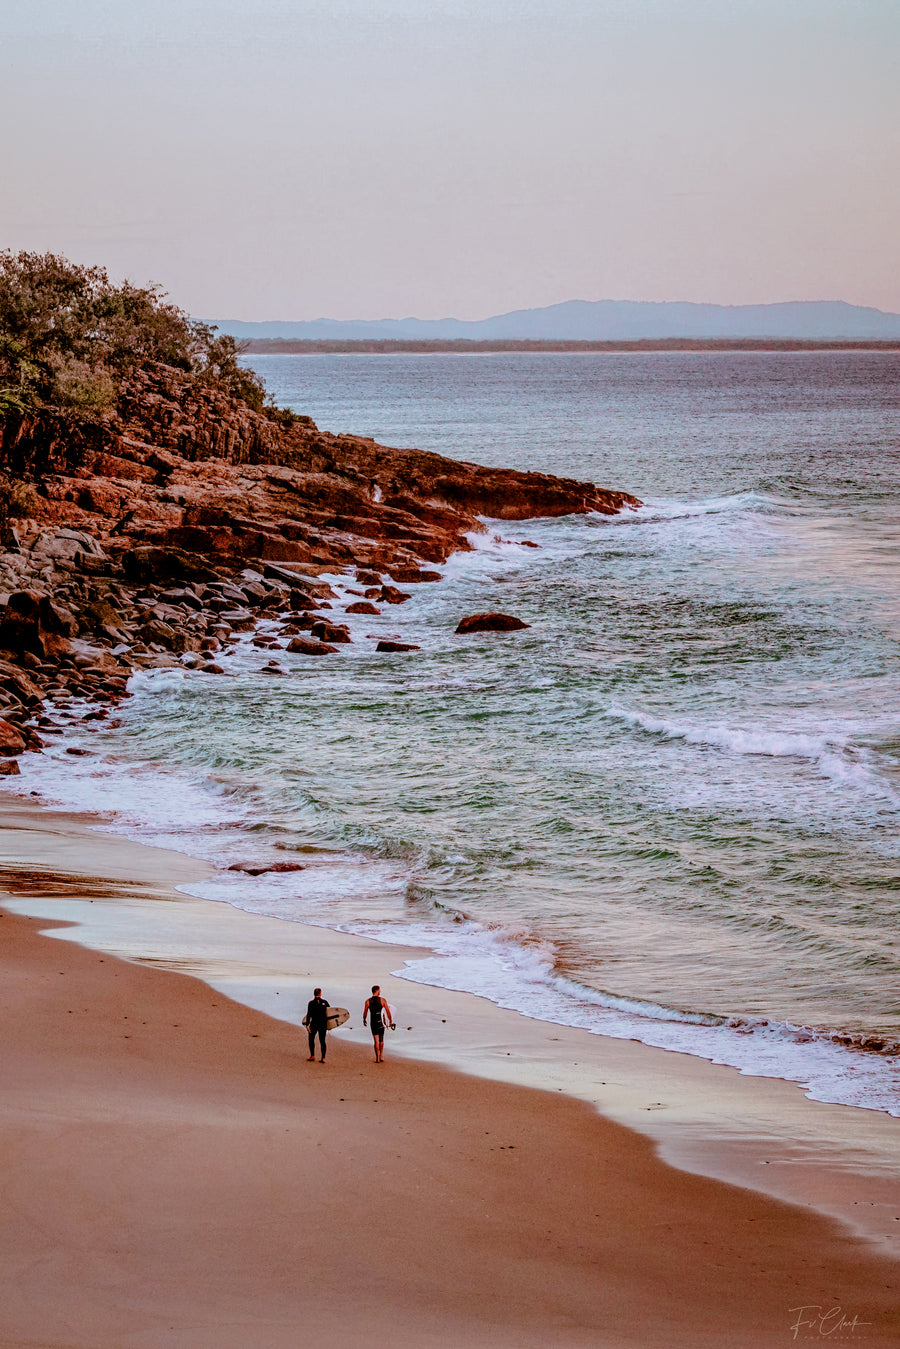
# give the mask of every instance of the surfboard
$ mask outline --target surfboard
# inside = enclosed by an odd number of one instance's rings
[[[349,1018],[350,1012],[346,1009],[335,1007],[329,1007],[326,1022],[326,1030],[331,1031],[343,1025]],[[302,1020],[302,1024],[305,1028],[308,1023],[306,1014]]]

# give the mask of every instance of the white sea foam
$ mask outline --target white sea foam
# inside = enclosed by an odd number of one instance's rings
[[[731,726],[720,723],[695,723],[658,717],[634,709],[612,706],[604,711],[604,716],[644,732],[700,747],[715,749],[731,755],[797,759],[811,763],[822,776],[866,794],[884,798],[900,807],[900,795],[882,774],[896,765],[866,747],[853,744],[849,735],[841,732],[803,732],[764,728]]]
[[[405,926],[402,941],[431,946],[436,955],[407,963],[394,974],[413,981],[481,995],[500,1006],[532,1018],[572,1026],[612,1038],[635,1040],[660,1048],[685,1053],[738,1069],[743,1075],[778,1078],[798,1083],[811,1100],[884,1111],[900,1118],[900,1059],[841,1045],[820,1032],[778,1021],[733,1021],[692,1012],[683,1012],[591,990],[559,975],[553,969],[552,948],[522,941],[520,932],[487,929],[473,922],[446,931],[429,924]],[[399,936],[372,925],[353,924],[352,931],[384,941],[397,941]]]

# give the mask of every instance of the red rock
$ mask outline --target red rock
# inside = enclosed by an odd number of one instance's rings
[[[455,630],[456,634],[464,634],[487,631],[509,631],[525,629],[531,626],[515,617],[497,613],[479,613],[462,619]]]
[[[380,587],[382,583],[382,579],[380,574],[374,571],[368,571],[357,568],[356,575],[356,580],[362,585],[367,586]]]
[[[8,600],[8,609],[26,619],[36,619],[39,612],[41,596],[38,592],[25,590],[11,593]]]
[[[376,647],[376,652],[396,652],[417,651],[422,649],[417,645],[388,640],[379,640]]]
[[[288,603],[290,608],[297,611],[313,611],[317,610],[322,606],[318,602],[305,592],[297,590],[291,590]]]
[[[19,730],[8,721],[0,719],[0,756],[14,756],[24,751],[26,747],[26,742]]]
[[[19,775],[21,771],[18,762],[15,758],[4,758],[0,760],[0,776],[15,775]]]
[[[312,635],[323,642],[331,642],[339,644],[350,643],[352,639],[346,626],[329,623],[324,620],[319,620],[312,625],[311,630]]]
[[[310,640],[300,637],[295,637],[288,643],[287,652],[312,655],[321,655],[334,653],[336,648],[323,642]]]
[[[349,614],[359,614],[378,615],[381,611],[372,603],[365,601],[358,601],[347,606],[345,612]]]
[[[436,571],[419,570],[418,568],[399,568],[393,567],[390,573],[392,579],[402,583],[436,582],[442,579],[441,573]]]
[[[393,604],[400,604],[406,602],[411,596],[389,585],[385,585],[381,587],[379,597],[383,602]]]

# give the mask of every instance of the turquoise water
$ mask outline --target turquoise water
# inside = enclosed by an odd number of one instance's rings
[[[276,399],[312,415],[321,426],[488,463],[552,471],[635,493],[646,506],[617,518],[581,517],[488,527],[473,552],[451,558],[440,585],[418,586],[403,608],[352,621],[354,643],[326,662],[284,655],[287,680],[259,674],[267,655],[243,645],[226,681],[167,672],[139,677],[117,728],[81,735],[100,758],[43,761],[28,780],[49,793],[116,812],[121,825],[228,862],[296,850],[306,871],[257,881],[225,873],[207,892],[248,908],[432,946],[439,954],[409,976],[484,992],[508,1006],[811,1081],[825,1098],[883,1105],[896,1086],[896,1060],[835,1048],[826,1032],[900,1038],[897,920],[900,903],[900,533],[896,514],[900,359],[893,354],[734,354],[253,357]],[[458,617],[483,608],[518,614],[532,626],[521,634],[455,637]],[[418,654],[377,657],[373,639],[390,633],[421,645]]]

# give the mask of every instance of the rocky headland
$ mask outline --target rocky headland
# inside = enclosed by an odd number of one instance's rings
[[[90,363],[72,341],[59,356],[60,311],[32,341],[45,361],[44,396],[22,396],[26,372],[36,367],[21,356],[23,320],[0,284],[0,376],[6,359],[7,387],[0,392],[0,769],[16,771],[15,754],[41,745],[44,702],[85,698],[102,703],[120,698],[134,669],[184,665],[212,674],[222,672],[216,658],[241,633],[253,632],[256,645],[308,655],[334,655],[350,636],[333,607],[335,593],[322,574],[349,571],[357,587],[349,612],[374,614],[409,598],[409,585],[440,580],[436,567],[485,528],[484,517],[510,522],[589,511],[610,514],[641,504],[630,495],[548,475],[487,468],[416,450],[391,449],[364,438],[324,433],[309,418],[264,405],[259,382],[238,368],[235,349],[161,302],[155,292],[136,292],[146,304],[122,343],[121,291],[112,291],[102,272],[89,297],[95,311],[118,307],[113,320],[97,321],[81,345],[93,354],[100,326],[106,364]],[[3,255],[20,288],[24,257],[34,306],[36,264],[64,266],[81,280],[84,272],[56,259]],[[174,343],[158,339],[161,315],[177,333],[176,356],[162,360]],[[185,344],[200,332],[203,362]],[[382,650],[415,650],[413,643],[381,642]]]

